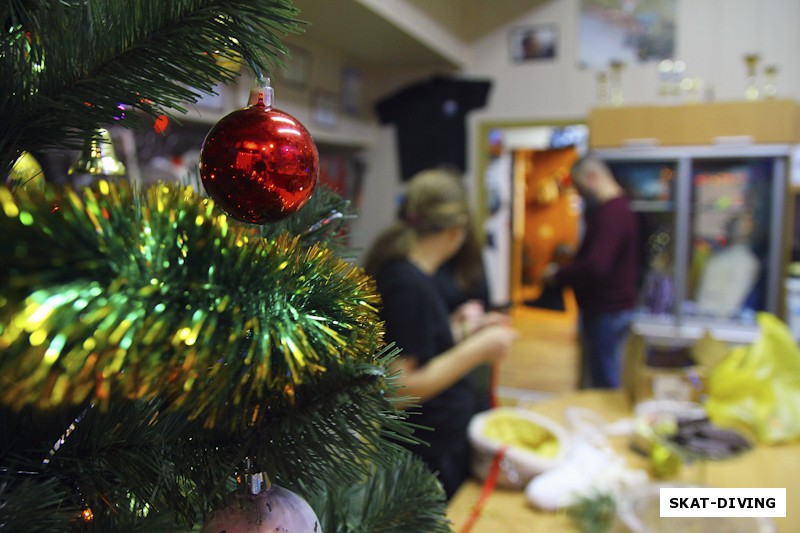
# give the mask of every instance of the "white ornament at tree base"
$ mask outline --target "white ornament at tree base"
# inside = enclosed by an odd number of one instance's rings
[[[322,528],[313,510],[305,500],[296,494],[280,486],[274,484],[269,488],[254,495],[243,494],[235,499],[228,507],[214,512],[209,522],[203,526],[200,533],[273,533],[277,531],[284,533],[322,533]]]

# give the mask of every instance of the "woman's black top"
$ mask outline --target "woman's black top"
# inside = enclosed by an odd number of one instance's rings
[[[406,259],[388,263],[375,276],[378,290],[383,302],[381,316],[385,322],[387,342],[395,342],[402,351],[400,356],[406,355],[414,357],[421,368],[433,358],[454,346],[450,328],[449,313],[432,277],[425,274]],[[431,448],[425,452],[447,454],[456,440],[466,439],[466,428],[472,415],[476,412],[476,398],[468,379],[462,378],[449,388],[422,404],[421,413],[410,418],[413,423],[434,428],[434,432],[418,431],[416,436],[430,443]]]

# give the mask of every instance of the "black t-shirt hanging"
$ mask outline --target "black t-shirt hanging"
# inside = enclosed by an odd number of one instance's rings
[[[485,105],[491,85],[491,81],[458,79],[437,76],[428,80],[407,87],[377,103],[376,109],[382,123],[392,123],[396,126],[401,166],[401,174],[404,180],[408,180],[419,171],[437,167],[452,167],[463,172],[466,167],[466,143],[465,120],[466,114]]]

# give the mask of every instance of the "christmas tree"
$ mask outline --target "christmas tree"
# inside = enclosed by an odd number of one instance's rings
[[[218,532],[254,510],[259,483],[289,489],[270,500],[273,507],[298,494],[312,505],[314,531],[447,531],[443,493],[434,476],[400,445],[415,438],[405,412],[395,408],[393,378],[388,367],[397,351],[385,346],[373,281],[339,256],[335,238],[347,207],[342,199],[320,187],[301,210],[279,222],[259,227],[235,221],[192,188],[161,184],[139,191],[125,182],[99,181],[81,192],[48,184],[41,190],[19,186],[0,187],[0,531],[185,531],[206,524]],[[151,127],[156,116],[178,114],[218,84],[237,80],[230,62],[248,65],[256,79],[266,79],[287,52],[281,40],[304,26],[289,0],[7,0],[0,8],[5,26],[1,41],[0,162],[7,176],[19,157],[34,151],[79,148],[101,126],[114,123],[130,128]],[[256,508],[260,517],[281,509]]]

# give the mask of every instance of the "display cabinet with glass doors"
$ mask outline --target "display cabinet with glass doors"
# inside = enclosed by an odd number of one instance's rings
[[[734,343],[749,343],[757,337],[756,314],[762,310],[781,316],[782,287],[788,251],[784,220],[786,212],[785,200],[788,188],[787,171],[792,152],[789,145],[748,145],[733,147],[720,146],[632,149],[600,149],[593,152],[607,163],[627,193],[640,222],[642,253],[642,270],[639,301],[633,330],[652,338],[675,339],[696,339],[708,332],[718,339]]]

